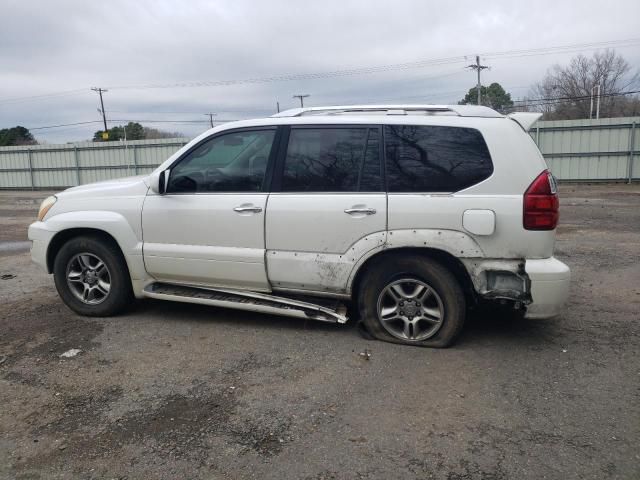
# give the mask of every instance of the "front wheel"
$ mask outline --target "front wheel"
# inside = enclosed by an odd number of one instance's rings
[[[361,285],[358,300],[361,317],[366,328],[377,339],[398,343],[432,347],[445,347],[451,345],[460,332],[464,323],[466,310],[464,294],[453,274],[441,264],[426,258],[398,257],[384,260],[372,266]]]
[[[132,297],[131,282],[125,260],[116,245],[96,237],[84,236],[74,238],[65,243],[55,257],[54,266],[54,279],[57,291],[66,305],[79,314],[89,316],[111,316],[121,312],[129,303]]]

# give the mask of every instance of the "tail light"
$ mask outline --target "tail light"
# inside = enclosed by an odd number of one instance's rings
[[[526,230],[552,230],[556,228],[559,218],[559,202],[556,182],[551,173],[545,170],[533,181],[524,194],[523,211],[523,225]]]

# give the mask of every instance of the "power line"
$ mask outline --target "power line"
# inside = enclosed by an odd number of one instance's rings
[[[62,124],[45,126],[33,127],[29,127],[28,130],[35,130],[48,129],[62,127],[91,124],[97,123],[101,123],[101,121],[99,120],[92,120],[94,121],[74,122],[76,123]]]
[[[146,123],[191,124],[206,124],[210,121],[204,120],[165,120],[143,119],[112,119],[111,122],[129,122]],[[37,130],[57,128],[73,126],[94,124],[98,123],[102,123],[102,120],[94,120],[90,121],[76,122],[72,123],[51,125],[34,127],[29,127],[28,130]],[[215,123],[226,123],[236,121],[238,119],[226,119],[222,120],[216,120]]]
[[[74,131],[75,132],[86,130],[87,127],[84,125],[79,126],[75,126],[57,129],[47,130],[41,130],[34,133],[39,137],[50,135],[57,135],[64,132]]]
[[[514,103],[525,103],[529,104],[535,102],[545,102],[572,101],[576,101],[590,99],[592,95],[583,95],[581,96],[552,97],[546,98],[536,99],[532,99],[514,100]],[[610,97],[630,95],[636,94],[640,93],[640,90],[633,90],[635,91],[615,92],[606,94],[602,94],[601,97]]]
[[[515,50],[499,52],[493,52],[481,53],[480,55],[487,58],[494,58],[501,57],[505,58],[522,57],[537,55],[543,55],[557,53],[571,53],[575,51],[614,47],[621,47],[634,46],[640,43],[640,38],[632,38],[631,39],[604,41],[560,46]]]
[[[165,120],[143,119],[112,119],[111,122],[127,122],[150,123],[188,123],[203,124],[207,124],[210,122],[207,120]],[[216,123],[226,123],[236,121],[239,119],[218,119],[213,121]]]
[[[513,106],[512,108],[516,109],[521,108],[550,106],[566,104],[571,103],[576,103],[576,101],[585,100],[591,97],[589,95],[584,97],[569,98],[560,100],[540,101],[523,101],[517,101],[520,103]],[[610,94],[602,95],[602,97],[614,97],[633,94],[640,93],[640,91],[636,92],[624,92],[616,94]]]
[[[19,103],[35,99],[44,99],[61,97],[81,94],[88,93],[90,89],[86,88],[77,89],[57,92],[47,94],[35,95],[20,97],[13,97],[2,99],[0,99],[0,103],[4,104]]]
[[[241,79],[235,79],[212,81],[197,81],[166,84],[129,85],[123,86],[113,86],[112,89],[145,89],[178,88],[210,87],[265,83],[284,81],[321,79],[323,78],[366,74],[442,65],[464,62],[470,55],[457,56],[401,63],[362,67],[349,68],[320,72],[289,74],[282,74],[270,76]],[[605,41],[530,49],[480,53],[485,58],[499,57],[504,58],[512,58],[521,56],[544,55],[554,53],[565,53],[579,49],[583,50],[617,46],[628,46],[640,44],[640,37],[632,39]]]
[[[527,105],[537,105],[569,102],[590,99],[588,94],[583,96],[558,97],[554,98],[541,98],[522,100],[514,100],[514,103],[523,103]],[[164,120],[142,119],[112,119],[111,122],[128,122],[151,123],[200,124],[205,124],[210,122],[206,120]],[[99,120],[88,121],[54,125],[34,127],[29,127],[29,130],[36,130],[93,124],[102,122]],[[602,94],[602,97],[613,97],[640,94],[640,90],[635,90],[631,91],[619,92],[614,93]],[[236,121],[238,119],[222,119],[214,121],[217,123],[224,123]]]
[[[279,81],[301,80],[375,73],[396,70],[400,70],[459,63],[466,61],[470,55],[457,56],[426,60],[420,60],[411,62],[373,66],[348,68],[329,71],[310,73],[285,74],[263,77],[231,80],[186,82],[166,84],[132,85],[110,87],[114,89],[142,89],[175,88],[210,87],[254,83],[267,83]],[[479,53],[484,59],[511,58],[560,53],[573,53],[586,50],[614,47],[628,47],[640,44],[640,38],[625,39],[526,49]],[[41,100],[71,95],[76,95],[88,92],[88,88],[76,89],[50,93],[46,94],[0,99],[0,104],[16,103],[33,100]]]
[[[201,111],[158,111],[136,110],[111,110],[111,109],[106,112],[109,113],[115,113],[136,114],[140,113],[145,114],[153,114],[172,115],[176,114],[183,115],[198,115],[202,114],[209,115]],[[233,112],[233,113],[240,112],[238,113],[247,112],[251,113],[256,112],[271,112],[273,108],[225,108],[223,109],[218,109],[218,112],[230,113]]]

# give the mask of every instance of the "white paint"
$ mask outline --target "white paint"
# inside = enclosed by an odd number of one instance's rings
[[[442,115],[393,115],[361,114],[317,115],[270,118],[229,123],[207,131],[174,154],[146,179],[130,178],[73,188],[57,195],[58,200],[42,222],[36,222],[28,228],[34,262],[44,266],[48,247],[56,234],[70,228],[93,228],[105,231],[115,238],[123,252],[131,274],[135,295],[144,296],[143,288],[157,279],[182,284],[270,292],[272,288],[344,294],[350,294],[353,281],[360,267],[375,254],[387,250],[406,247],[440,249],[464,260],[468,268],[486,268],[492,262],[506,262],[511,268],[525,260],[532,283],[533,302],[528,314],[539,317],[554,314],[564,300],[568,286],[567,267],[552,258],[555,236],[555,231],[527,231],[522,228],[522,195],[533,179],[547,166],[530,137],[510,118],[477,110],[466,110],[470,116]],[[160,172],[167,169],[195,144],[214,134],[234,128],[275,125],[321,125],[336,124],[438,125],[480,129],[486,141],[494,164],[494,173],[483,182],[456,193],[387,194],[345,193],[273,193],[178,194],[160,195],[148,189]],[[260,207],[262,211],[237,213],[233,208],[248,205]],[[352,208],[376,210],[374,214],[344,213]]]
[[[264,262],[265,245],[264,232],[264,212],[266,205],[267,194],[260,193],[246,194],[176,194],[158,195],[150,193],[145,200],[142,216],[144,235],[144,251],[145,263],[148,273],[158,280],[188,282],[199,284],[265,291],[269,291]],[[262,208],[261,212],[236,212],[233,208],[249,204]]]
[[[386,224],[386,195],[382,193],[327,194],[295,194],[280,193],[270,195],[267,210],[266,227],[267,269],[272,287],[337,292],[345,292],[349,273],[361,256],[371,249],[384,243]],[[359,209],[370,208],[375,209],[376,214],[344,213],[349,209]]]
[[[553,257],[552,258],[536,260],[527,260],[525,263],[525,269],[531,280],[531,289],[532,303],[527,307],[526,318],[549,318],[559,314],[569,295],[571,273],[568,266]]]
[[[535,123],[542,117],[543,113],[533,112],[515,112],[506,116],[515,121],[522,127],[525,132],[528,132]]]
[[[495,230],[495,214],[492,210],[482,209],[470,209],[463,212],[463,228],[472,234],[481,236],[492,235]]]

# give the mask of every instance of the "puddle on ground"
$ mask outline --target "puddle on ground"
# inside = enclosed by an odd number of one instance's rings
[[[7,252],[25,252],[30,250],[31,246],[31,241],[0,241],[0,253]]]

